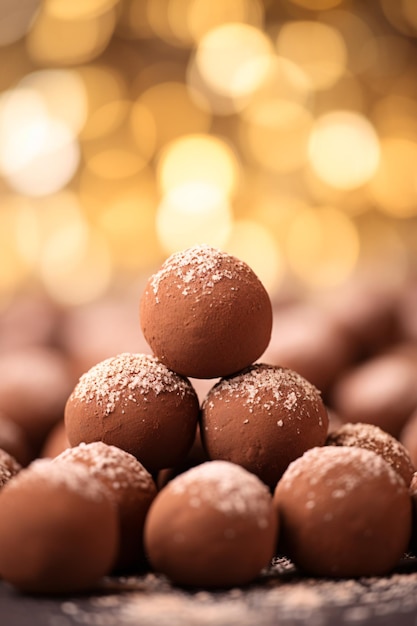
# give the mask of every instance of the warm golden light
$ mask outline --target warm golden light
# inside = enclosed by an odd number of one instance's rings
[[[262,26],[264,15],[264,8],[263,3],[258,0],[229,0],[226,2],[212,2],[212,0],[191,0],[188,4],[187,27],[194,41],[198,42],[207,32],[217,27],[227,23],[243,23],[258,27]]]
[[[406,282],[409,269],[409,260],[408,255],[409,247],[401,237],[399,233],[386,218],[383,214],[374,212],[367,215],[361,220],[359,232],[361,243],[360,259],[361,273],[364,276],[368,275],[371,280],[377,277],[382,280],[384,288],[397,287]],[[416,233],[410,228],[410,241],[414,240]]]
[[[330,288],[342,283],[349,277],[354,270],[358,259],[359,251],[359,239],[357,231],[352,221],[340,211],[327,207],[306,209],[297,214],[289,228],[286,249],[289,265],[294,274],[307,286],[314,289]]]
[[[372,125],[363,115],[348,111],[336,111],[324,115],[316,121],[309,143],[309,155],[310,163],[317,176],[328,184],[340,189],[352,189],[360,186],[367,182],[374,174],[378,166],[380,152],[379,139]]]
[[[342,0],[290,0],[294,4],[306,8],[310,10],[321,11],[327,10],[335,7],[341,4]]]
[[[191,89],[179,82],[167,82],[153,86],[146,90],[135,103],[132,115],[132,127],[138,140],[150,127],[154,129],[155,136],[154,141],[159,149],[167,143],[179,137],[193,133],[203,133],[209,130],[212,117],[208,111],[198,106],[198,94],[193,94]]]
[[[397,30],[406,35],[416,36],[417,28],[415,22],[413,25],[413,14],[415,17],[415,3],[412,1],[402,0],[399,2],[393,2],[390,0],[381,0],[380,4],[383,12],[386,18]]]
[[[71,20],[90,19],[108,11],[119,3],[119,0],[73,0],[69,2],[66,0],[44,0],[44,6],[48,14],[62,20]]]
[[[284,172],[291,172],[302,166],[307,158],[307,149],[312,123],[312,116],[307,110],[297,103],[278,99],[266,101],[256,102],[247,108],[242,117],[241,136],[243,144],[248,153],[263,167],[271,171]]]
[[[192,246],[197,243],[206,243],[215,247],[223,247],[229,235],[232,223],[232,214],[228,198],[217,185],[199,181],[192,181],[170,189],[163,198],[158,208],[156,219],[156,226],[160,243],[167,254]]]
[[[71,306],[100,297],[115,286],[121,293],[131,280],[138,282],[169,253],[203,241],[231,251],[252,265],[275,297],[328,288],[380,266],[392,284],[416,273],[415,237],[417,232],[417,90],[416,68],[417,4],[416,0],[382,0],[365,3],[337,0],[117,0],[0,0],[0,214],[0,268],[0,303],[27,287],[44,290],[60,304]]]
[[[106,48],[113,34],[116,23],[116,14],[113,8],[92,18],[87,16],[71,19],[63,18],[47,11],[49,6],[44,5],[27,37],[27,49],[31,57],[35,62],[52,66],[61,65],[65,66],[90,61],[100,55]]]
[[[213,136],[201,134],[185,136],[169,144],[163,152],[158,165],[157,174],[161,190],[165,193],[171,189],[189,183],[202,183],[216,187],[226,196],[233,193],[238,183],[239,175],[239,164],[235,154],[227,143]]]
[[[42,99],[37,93],[27,89],[18,89],[3,95],[0,101],[0,133],[2,140],[0,147],[0,168],[12,189],[30,196],[40,196],[50,194],[64,187],[73,176],[78,166],[80,157],[78,144],[71,130],[60,121],[50,117]]]
[[[99,149],[90,155],[88,159],[88,167],[98,176],[104,179],[122,179],[130,177],[139,172],[146,164],[145,160],[127,146],[125,148]]]
[[[118,16],[117,27],[117,34],[125,39],[150,38],[154,34],[149,22],[148,11],[148,0],[143,0],[139,2],[136,0],[123,0],[117,7]]]
[[[65,306],[74,306],[95,300],[104,293],[109,286],[112,274],[110,255],[104,238],[97,233],[89,229],[86,223],[82,221],[64,224],[53,232],[44,244],[40,261],[40,275],[47,293],[56,301]]]
[[[27,75],[19,82],[18,87],[30,89],[41,97],[49,116],[61,121],[76,134],[82,129],[85,123],[87,114],[87,96],[84,84],[77,72],[73,70],[57,69],[55,70],[49,69],[47,70],[38,70]]]
[[[307,109],[312,102],[313,94],[310,81],[305,73],[301,68],[291,61],[282,57],[272,56],[268,72],[260,88],[254,93],[246,105],[252,106],[253,111],[259,106],[263,106],[265,102],[267,107],[272,102],[283,103],[287,102],[297,104]]]
[[[201,76],[211,90],[224,96],[237,98],[249,95],[258,88],[266,77],[268,72],[272,54],[272,44],[261,31],[249,25],[237,23],[228,23],[220,26],[210,31],[201,39],[196,52],[196,64]]]
[[[3,301],[13,295],[23,284],[26,279],[30,276],[31,270],[31,265],[27,258],[23,257],[20,253],[19,246],[19,235],[21,224],[18,210],[21,203],[17,198],[3,197],[0,213],[0,249],[1,253],[0,274],[0,307]]]
[[[126,88],[120,76],[111,68],[104,65],[90,65],[77,69],[83,82],[86,93],[88,110],[86,121],[80,135],[81,139],[85,141],[102,137],[117,129],[125,119],[130,109],[130,104],[127,98]]]
[[[314,21],[288,21],[279,31],[277,41],[277,50],[278,54],[289,59],[298,65],[310,79],[312,86],[316,89],[328,89],[340,78],[346,69],[347,57],[347,50],[343,39],[337,30],[326,24]]]
[[[99,231],[103,234],[108,245],[112,258],[113,266],[119,269],[131,271],[139,271],[149,263],[158,261],[160,252],[159,244],[156,233],[155,218],[156,207],[153,196],[142,189],[141,192],[132,189],[123,191],[116,197],[108,200],[101,208],[95,220]]]
[[[239,220],[235,222],[229,238],[224,248],[231,254],[245,261],[254,271],[260,279],[265,287],[271,294],[277,291],[281,284],[284,274],[284,263],[282,255],[276,241],[270,231],[264,226],[257,221],[246,219],[248,220]]]
[[[417,138],[417,104],[416,100],[410,97],[395,95],[388,95],[379,100],[373,111],[373,119],[379,133],[382,137],[399,136],[413,138]]]
[[[32,21],[41,4],[41,0],[19,0],[19,3],[12,0],[0,0],[0,46],[7,46],[17,41],[23,37],[30,27]]]
[[[378,169],[370,184],[370,193],[377,205],[383,212],[398,218],[405,218],[417,215],[417,140],[406,139],[401,137],[387,137],[381,141],[381,158]]]

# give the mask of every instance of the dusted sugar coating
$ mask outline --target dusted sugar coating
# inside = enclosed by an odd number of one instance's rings
[[[156,494],[156,487],[151,475],[134,456],[117,447],[108,445],[102,442],[95,442],[88,444],[82,443],[75,447],[67,449],[54,459],[54,463],[81,463],[89,468],[91,475],[106,486],[117,509],[120,523],[120,541],[118,555],[113,569],[118,572],[124,572],[133,568],[137,569],[144,564],[145,558],[143,544],[143,532],[146,515],[151,504]]]
[[[274,495],[274,504],[278,513],[281,532],[278,545],[279,552],[285,554],[303,571],[311,575],[335,577],[353,577],[385,575],[395,568],[407,549],[411,532],[411,501],[408,489],[401,476],[378,454],[360,447],[326,446],[312,449],[290,464],[277,486]]]
[[[269,342],[272,328],[272,308],[269,296],[262,284],[249,266],[237,258],[206,245],[198,245],[184,251],[176,253],[169,257],[158,272],[149,278],[140,302],[140,320],[143,333],[155,355],[171,369],[183,375],[198,378],[214,378],[231,374],[240,370],[257,360],[265,350]]]
[[[48,460],[37,460],[21,472],[6,485],[0,493],[0,577],[21,591],[39,593],[67,593],[90,589],[105,575],[111,571],[117,553],[118,541],[118,523],[116,510],[104,485],[92,477],[88,469],[80,464],[60,465]]]
[[[176,477],[161,490],[151,506],[145,526],[145,545],[151,565],[157,571],[166,575],[175,584],[197,587],[229,587],[249,583],[269,564],[274,552],[277,533],[277,520],[269,490],[257,477],[238,466],[224,461],[210,461],[195,467]]]
[[[317,389],[297,373],[288,369],[266,364],[255,364],[238,374],[221,380],[209,391],[202,405],[200,430],[204,446],[210,458],[231,461],[244,467],[255,474],[268,485],[273,488],[291,461],[300,456],[309,448],[324,445],[328,427],[328,414]]]
[[[336,430],[329,433],[326,442],[327,445],[340,446],[354,446],[367,449],[381,455],[398,473],[403,479],[406,485],[409,486],[415,471],[414,467],[407,449],[396,439],[388,433],[373,424],[361,423],[348,423],[343,425]]]
[[[16,459],[7,452],[0,448],[0,489],[2,489],[9,481],[11,479],[19,473],[22,468],[20,464],[16,460]]]
[[[171,371],[154,356],[141,354],[123,353],[99,363],[82,376],[68,399],[65,409],[65,423],[67,435],[71,446],[99,441],[118,447],[134,456],[152,473],[174,465],[183,459],[194,441],[199,411],[198,398],[190,382],[185,378]]]

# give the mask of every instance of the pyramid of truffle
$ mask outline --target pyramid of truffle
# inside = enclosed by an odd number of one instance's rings
[[[183,375],[198,378],[214,378],[231,374],[240,370],[257,360],[265,350],[269,342],[272,328],[272,307],[267,291],[249,266],[231,255],[205,245],[199,245],[171,255],[158,272],[149,278],[140,302],[140,320],[143,333],[154,354],[169,368]]]
[[[71,446],[99,441],[121,448],[134,456],[152,473],[164,468],[171,467],[184,458],[194,441],[199,411],[199,402],[191,383],[185,378],[170,370],[152,355],[123,353],[100,362],[82,376],[67,401],[65,409],[65,423],[67,436]]]
[[[91,476],[89,470],[80,464],[64,465],[54,464],[48,460],[37,460],[8,482],[0,493],[0,577],[21,591],[41,593],[59,593],[74,592],[91,588],[105,575],[110,572],[116,556],[119,536],[117,514],[108,492],[102,483]]]
[[[209,391],[202,405],[200,430],[203,444],[210,458],[231,461],[244,467],[255,474],[271,487],[275,488],[277,482],[291,461],[300,456],[309,448],[323,445],[326,439],[328,424],[328,414],[317,389],[297,373],[288,369],[266,364],[255,364],[234,376],[223,378]]]
[[[257,477],[236,465],[221,461],[210,461],[193,468],[178,476],[159,492],[150,508],[145,527],[145,544],[150,561],[155,570],[164,574],[177,584],[189,586],[224,587],[246,584],[252,580],[269,564],[274,552],[277,530],[277,521],[269,490]]]
[[[146,562],[143,546],[143,531],[146,515],[150,505],[156,494],[156,487],[151,475],[134,456],[114,446],[108,445],[102,442],[94,442],[89,444],[82,443],[75,447],[67,449],[54,459],[54,463],[76,462],[81,463],[88,467],[92,476],[103,483],[107,488],[118,512],[120,524],[120,541],[117,559],[113,569],[118,572],[124,572],[133,568],[137,569]]]
[[[401,476],[378,454],[360,447],[326,446],[308,450],[304,455],[290,464],[277,486],[274,495],[274,503],[279,517],[280,533],[278,548],[280,552],[291,558],[297,567],[311,575],[335,577],[353,577],[385,575],[395,568],[407,549],[411,533],[411,501],[408,489]]]
[[[343,446],[354,446],[367,449],[381,455],[399,474],[403,479],[406,485],[410,485],[415,470],[409,454],[406,448],[396,439],[388,433],[384,431],[374,424],[361,423],[348,423],[344,424],[337,429],[329,433],[326,442],[327,445]]]

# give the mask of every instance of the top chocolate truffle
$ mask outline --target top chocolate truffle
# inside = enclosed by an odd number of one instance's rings
[[[143,333],[155,355],[169,368],[182,375],[197,378],[214,378],[232,374],[250,365],[262,355],[269,343],[272,327],[272,307],[268,294],[260,281],[248,265],[232,256],[206,245],[199,245],[174,254],[167,259],[158,272],[149,278],[140,302],[140,320]]]

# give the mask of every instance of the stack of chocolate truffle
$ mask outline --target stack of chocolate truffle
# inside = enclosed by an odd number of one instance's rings
[[[415,470],[406,449],[393,436],[371,424],[348,424],[328,437],[329,415],[318,388],[294,368],[264,358],[271,353],[272,305],[265,288],[248,265],[228,254],[203,244],[172,255],[147,282],[140,303],[140,328],[153,353],[123,352],[100,361],[80,376],[65,405],[65,433],[70,447],[53,459],[36,460],[22,470],[19,465],[0,471],[0,520],[0,577],[25,591],[58,593],[91,588],[107,573],[137,572],[146,565],[169,577],[175,584],[205,587],[228,587],[252,582],[278,553],[288,555],[299,568],[310,574],[341,577],[385,574],[395,568],[412,539],[412,478]],[[207,391],[201,402],[196,390],[198,381],[206,381]]]

